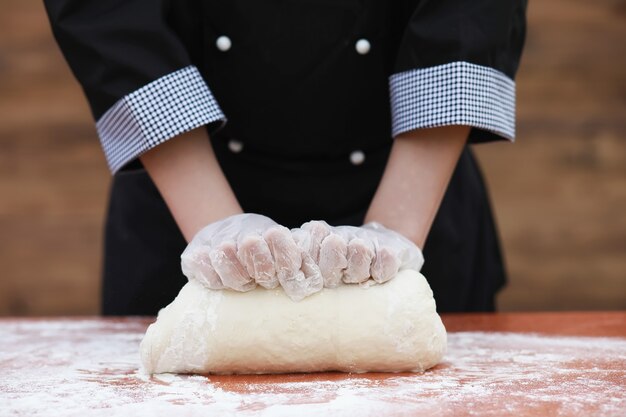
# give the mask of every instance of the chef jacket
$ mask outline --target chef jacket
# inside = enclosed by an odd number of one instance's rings
[[[218,160],[244,211],[264,214],[291,228],[311,219],[323,219],[332,224],[360,224],[382,175],[394,136],[414,129],[453,125],[471,125],[470,143],[513,138],[515,122],[515,76],[525,36],[525,0],[176,0],[45,0],[53,32],[88,100],[107,162],[114,175],[106,231],[103,306],[105,314],[152,314],[170,301],[185,281],[180,272],[179,256],[185,244],[161,197],[136,158],[143,153],[184,132],[206,125]],[[464,150],[425,247],[425,271],[441,311],[491,310],[495,291],[504,283],[504,270],[484,184],[470,150]]]

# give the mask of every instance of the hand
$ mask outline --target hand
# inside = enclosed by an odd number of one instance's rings
[[[238,291],[248,291],[259,285],[268,289],[281,285],[289,297],[296,301],[322,289],[323,282],[318,268],[308,259],[303,259],[303,253],[296,244],[290,231],[267,217],[255,214],[238,214],[210,224],[198,232],[181,255],[182,270],[189,280],[196,280],[211,289],[229,288]]]
[[[395,276],[399,270],[406,269],[420,270],[424,261],[421,251],[415,244],[398,233],[384,227],[377,223],[371,223],[361,227],[347,226],[332,227],[322,221],[311,221],[292,231],[295,241],[303,252],[309,256],[313,263],[318,266],[324,282],[324,287],[333,288],[343,283],[348,284],[366,282],[370,277],[379,283],[386,282]]]

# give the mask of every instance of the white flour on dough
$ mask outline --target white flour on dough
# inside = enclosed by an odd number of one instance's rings
[[[347,285],[332,289],[325,289],[301,301],[295,302],[288,298],[281,288],[270,290],[259,288],[245,293],[207,289],[193,280],[184,286],[175,300],[159,313],[157,321],[149,328],[141,345],[142,361],[147,373],[274,373],[328,371],[362,372],[371,371],[423,371],[437,364],[442,358],[446,348],[446,331],[436,310],[432,292],[425,278],[416,271],[404,270],[387,283],[366,288],[356,285]]]

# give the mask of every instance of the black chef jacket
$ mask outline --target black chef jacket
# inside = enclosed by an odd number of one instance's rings
[[[206,124],[220,164],[244,211],[266,215],[290,228],[312,219],[324,219],[330,223],[360,225],[382,175],[394,136],[408,130],[458,124],[472,126],[469,143],[514,138],[514,81],[525,34],[525,0],[278,0],[263,2],[248,0],[45,0],[54,35],[88,99],[106,157],[114,176],[106,225],[103,314],[152,314],[172,300],[185,281],[180,271],[180,254],[186,245],[160,195],[136,158],[142,153],[187,130]],[[469,149],[464,150],[424,248],[425,263],[423,272],[431,284],[440,311],[471,311],[494,310],[494,295],[505,279],[498,241],[483,181]]]

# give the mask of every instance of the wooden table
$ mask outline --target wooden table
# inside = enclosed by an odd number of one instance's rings
[[[0,416],[141,416],[145,415],[192,416],[418,416],[503,416],[626,416],[626,312],[606,313],[464,314],[443,316],[449,335],[448,353],[441,364],[423,374],[350,374],[328,373],[291,375],[215,376],[144,375],[139,368],[138,345],[151,319],[141,318],[0,319]]]

